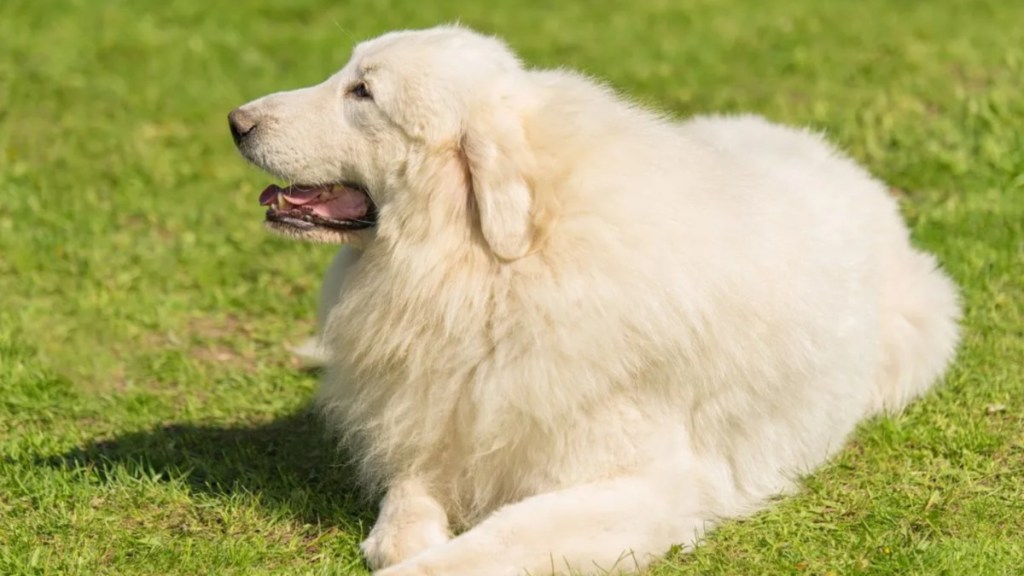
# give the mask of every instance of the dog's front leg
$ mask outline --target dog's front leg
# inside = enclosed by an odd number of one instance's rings
[[[382,501],[378,519],[367,538],[360,545],[369,567],[379,569],[396,564],[449,540],[449,524],[446,512],[439,502],[431,496],[425,486],[417,479],[405,479],[392,483]]]
[[[418,556],[375,574],[379,576],[544,576],[552,574],[601,574],[634,572],[667,552],[673,544],[691,545],[704,533],[706,523],[699,511],[696,478],[676,471],[589,484],[532,497],[501,509],[476,527],[443,545],[432,548]]]

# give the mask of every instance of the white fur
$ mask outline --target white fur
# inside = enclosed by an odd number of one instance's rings
[[[317,401],[360,464],[366,485],[387,490],[382,512],[363,549],[380,576],[548,574],[553,571],[635,570],[678,544],[690,547],[716,519],[755,512],[837,451],[858,422],[883,410],[898,411],[940,377],[958,345],[956,289],[930,256],[910,247],[908,232],[884,186],[813,133],[774,125],[754,116],[702,118],[679,124],[627,103],[608,89],[569,71],[526,71],[501,42],[452,26],[425,31],[392,33],[358,46],[349,64],[320,86],[266,97],[246,106],[263,117],[250,157],[288,180],[307,183],[353,180],[365,184],[381,210],[377,229],[360,232],[361,256],[345,251],[328,274],[322,314],[328,365]],[[356,99],[345,91],[358,80],[366,81],[375,100]],[[449,540],[449,521],[464,533]]]

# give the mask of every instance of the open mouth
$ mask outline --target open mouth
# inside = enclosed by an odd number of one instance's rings
[[[260,195],[260,204],[267,207],[266,220],[277,227],[284,226],[292,228],[294,232],[312,231],[319,229],[328,229],[338,231],[352,231],[373,227],[377,221],[377,208],[363,187],[350,183],[342,183],[316,186],[308,185],[292,185],[284,188],[271,184]]]

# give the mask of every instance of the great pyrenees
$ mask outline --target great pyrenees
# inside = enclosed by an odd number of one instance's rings
[[[378,576],[507,576],[637,571],[676,545],[691,548],[716,521],[757,511],[835,453],[859,422],[877,413],[898,411],[939,379],[958,347],[958,292],[930,255],[913,248],[897,207],[884,186],[814,133],[783,127],[753,116],[696,118],[681,124],[629,103],[610,89],[572,72],[527,70],[503,42],[456,26],[386,34],[356,47],[348,64],[320,85],[262,97],[230,113],[231,132],[243,156],[291,185],[268,187],[261,196],[270,228],[297,238],[346,244],[325,281],[321,342],[327,361],[317,403],[358,464],[365,487],[384,493],[378,520],[361,547]]]

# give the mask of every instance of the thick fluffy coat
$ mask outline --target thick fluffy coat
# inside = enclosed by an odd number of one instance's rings
[[[627,103],[607,88],[567,71],[527,71],[502,43],[458,27],[388,34],[358,46],[347,66],[320,86],[268,96],[242,108],[259,123],[243,151],[251,160],[283,178],[302,183],[358,182],[380,210],[376,228],[350,233],[360,247],[343,249],[326,282],[322,344],[329,361],[317,402],[359,463],[366,484],[386,490],[379,519],[362,548],[380,576],[545,574],[554,571],[633,570],[678,544],[692,545],[716,519],[753,512],[839,449],[858,422],[883,410],[896,411],[929,388],[952,358],[958,340],[956,291],[930,255],[916,250],[886,188],[816,135],[750,117],[702,118],[679,124]]]

